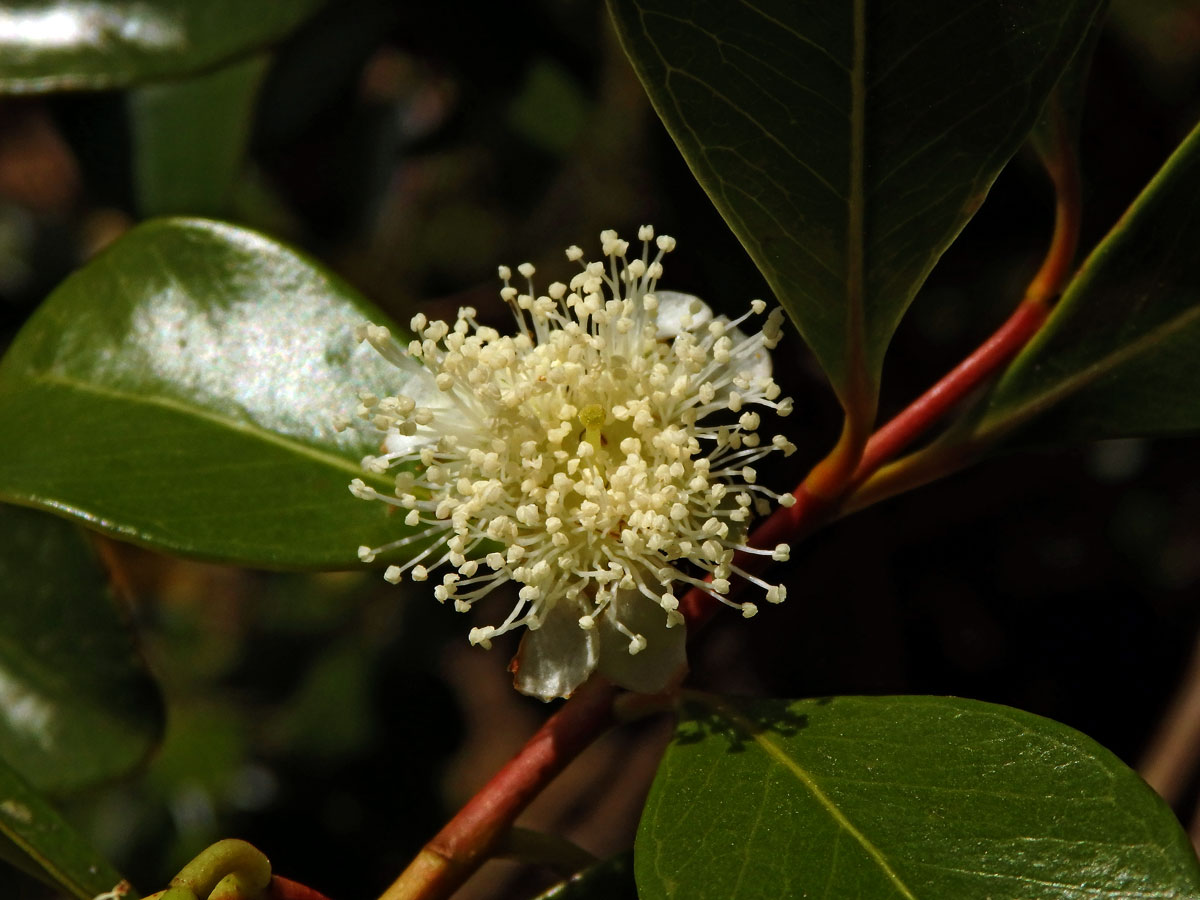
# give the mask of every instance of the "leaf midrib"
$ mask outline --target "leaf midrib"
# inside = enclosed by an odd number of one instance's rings
[[[1200,306],[1194,306],[1117,350],[1100,357],[1071,376],[1063,379],[1052,388],[1035,394],[1029,399],[1011,408],[992,421],[990,416],[982,423],[976,435],[978,439],[989,440],[1018,426],[1105,376],[1153,349],[1160,342],[1200,320]]]
[[[850,92],[849,179],[847,225],[847,273],[846,278],[847,312],[847,383],[851,384],[864,377],[865,355],[865,152],[866,130],[866,0],[854,0],[852,30],[852,55],[850,71]]]
[[[310,459],[318,463],[382,485],[386,483],[344,457],[326,452],[281,434],[250,423],[217,415],[201,407],[191,406],[173,398],[157,395],[134,394],[71,377],[51,372],[44,372],[30,378],[31,382],[55,386],[142,406],[153,406],[206,421],[220,428],[239,433],[278,447],[289,453]]]
[[[32,795],[32,791],[12,768],[0,760],[0,789],[7,799],[24,805],[33,816],[43,815],[40,830],[33,821],[23,828],[12,825],[8,816],[0,815],[0,833],[38,865],[63,888],[81,900],[88,900],[92,895],[76,876],[72,866],[59,864],[60,857],[47,854],[41,845],[30,839],[26,834],[39,830],[44,834],[48,824],[51,829],[59,829],[63,823],[52,820],[47,823],[43,819],[54,816],[50,811],[40,806],[41,800]],[[69,832],[71,838],[77,837],[74,832]]]
[[[816,782],[810,773],[796,762],[783,748],[768,738],[754,722],[732,705],[715,696],[706,695],[701,699],[734,724],[753,741],[773,760],[795,777],[830,816],[843,832],[851,836],[875,863],[900,894],[908,900],[917,900],[916,897],[888,862],[882,851],[861,831],[850,820]]]

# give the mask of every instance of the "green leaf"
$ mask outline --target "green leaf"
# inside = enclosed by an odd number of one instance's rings
[[[639,900],[633,875],[632,854],[627,852],[599,862],[539,895],[535,900]]]
[[[844,403],[873,404],[887,343],[916,291],[942,253],[981,204],[997,174],[1025,139],[1057,78],[1074,53],[1103,0],[1065,0],[1055,3],[1010,0],[811,3],[777,0],[738,6],[716,0],[608,0],[623,44],[657,111],[698,179],[762,272],[814,352]]]
[[[975,701],[932,697],[853,697],[800,701],[701,697],[689,705],[661,764],[645,808],[635,846],[635,870],[641,900],[759,900],[766,897],[853,897],[859,900],[955,900],[985,898],[1124,900],[1200,896],[1200,869],[1189,841],[1168,808],[1136,775],[1102,747],[1066,726],[1017,710]]]
[[[976,427],[975,438],[987,442],[1037,419],[1018,439],[1036,443],[1189,432],[1200,428],[1200,253],[1200,210],[1194,200],[1200,193],[1200,126],[1192,132],[1081,268],[1043,329],[1010,366],[993,391],[982,421]]]
[[[47,801],[4,762],[0,759],[0,858],[56,886],[79,900],[91,900],[97,895],[111,890],[123,879],[56,811]],[[125,895],[128,900],[137,900],[138,894],[131,890]]]
[[[205,220],[168,219],[138,226],[61,285],[31,318],[0,365],[0,420],[5,453],[0,455],[0,498],[57,511],[122,539],[205,558],[272,567],[356,566],[358,545],[376,546],[400,536],[406,529],[385,504],[357,500],[347,491],[351,478],[362,476],[360,458],[378,452],[377,439],[351,430],[335,433],[334,416],[354,410],[361,389],[387,395],[401,388],[406,376],[352,336],[356,324],[385,319],[345,284],[299,254],[252,231]],[[390,480],[375,475],[375,487],[390,491]]]
[[[211,67],[278,41],[307,19],[325,0],[79,0],[10,0],[0,7],[0,93],[24,93],[115,88],[184,76]]]
[[[222,215],[228,212],[234,184],[242,170],[257,93],[270,58],[264,53],[225,67],[181,81],[152,84],[132,91],[129,97],[134,148],[135,182],[141,212],[147,216],[167,214]]]
[[[38,790],[58,792],[78,789],[122,775],[137,767],[159,742],[165,725],[162,699],[138,652],[129,624],[107,587],[106,578],[83,534],[68,522],[34,511],[0,504],[0,532],[6,537],[0,549],[0,584],[4,585],[0,606],[0,756]]]

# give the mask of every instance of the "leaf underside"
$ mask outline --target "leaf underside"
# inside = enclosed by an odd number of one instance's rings
[[[855,0],[840,4],[796,3],[784,0],[732,4],[718,0],[608,0],[622,42],[658,113],[703,187],[762,272],[814,352],[843,402],[854,396],[873,402],[887,344],[906,308],[938,258],[978,208],[996,176],[1032,129],[1048,94],[1083,38],[1103,0],[961,2],[946,0],[917,4]]]

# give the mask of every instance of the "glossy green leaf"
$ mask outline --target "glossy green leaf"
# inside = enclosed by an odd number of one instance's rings
[[[1102,0],[1064,0],[1058,3],[994,0],[964,4],[957,0],[817,3],[774,0],[745,6],[713,0],[608,0],[624,46],[657,111],[695,174],[798,326],[841,397],[873,398],[889,338],[928,272],[979,206],[994,179],[1031,129],[1051,88],[1080,43]]]
[[[1200,866],[1188,839],[1165,804],[1127,767],[1092,740],[1058,723],[1009,708],[974,701],[932,697],[843,697],[809,701],[755,700],[709,697],[690,703],[661,764],[645,808],[635,846],[635,870],[641,900],[751,900],[810,897],[904,900],[956,900],[986,898],[1125,900],[1200,897]]]
[[[0,7],[0,93],[20,93],[114,88],[184,76],[222,63],[280,40],[310,16],[325,0],[91,0],[10,0]]]
[[[58,792],[81,788],[127,773],[141,763],[160,740],[165,722],[162,700],[138,652],[130,626],[107,587],[106,578],[83,534],[72,524],[38,512],[0,504],[0,585],[0,755],[37,789]]]
[[[1083,265],[1044,328],[1011,365],[994,390],[975,437],[986,442],[1036,419],[1019,439],[1040,443],[1064,440],[1087,440],[1118,436],[1183,433],[1200,429],[1200,232],[1200,211],[1194,199],[1200,194],[1200,127],[1196,128]]]
[[[539,895],[535,900],[639,900],[633,874],[632,853],[623,853],[614,857],[601,861]]]
[[[82,900],[91,900],[98,895],[112,890],[123,878],[68,824],[47,801],[4,762],[0,759],[0,858],[58,887],[70,896]],[[125,896],[129,900],[137,900],[139,895],[131,889]]]
[[[129,93],[134,151],[135,186],[141,211],[146,216],[177,214],[216,216],[227,214],[235,181],[240,175],[245,157],[258,90],[270,58],[263,54],[184,80],[147,85]]]
[[[343,283],[301,255],[254,232],[204,220],[157,220],[136,228],[62,284],[29,321],[0,365],[1,498],[54,510],[126,540],[207,558],[276,567],[356,566],[356,547],[395,539],[404,527],[385,504],[355,500],[346,486],[361,475],[359,460],[378,449],[375,438],[351,430],[338,434],[333,427],[335,416],[354,410],[361,389],[384,395],[400,389],[405,377],[367,345],[354,342],[353,328],[365,320],[383,322],[383,316]],[[391,482],[376,475],[375,486],[388,491]]]

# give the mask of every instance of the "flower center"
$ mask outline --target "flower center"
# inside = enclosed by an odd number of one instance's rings
[[[602,451],[605,442],[601,430],[606,418],[605,409],[599,404],[593,403],[585,406],[580,412],[578,418],[585,430],[585,441],[594,448],[596,452]]]

